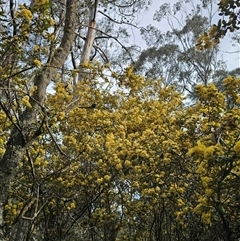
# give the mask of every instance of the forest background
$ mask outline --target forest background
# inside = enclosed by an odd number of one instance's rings
[[[140,26],[139,21],[153,1],[123,0],[60,0],[40,0],[21,2],[0,0],[0,185],[0,241],[12,240],[19,241],[41,240],[142,241],[168,241],[173,240],[196,241],[217,240],[236,241],[240,239],[240,138],[240,89],[239,68],[228,69],[219,46],[227,34],[234,45],[239,46],[239,1],[232,0],[210,1],[181,1],[173,3],[163,3],[153,15],[156,25]],[[145,50],[140,47],[140,35],[133,44],[133,34],[138,29],[146,46]]]

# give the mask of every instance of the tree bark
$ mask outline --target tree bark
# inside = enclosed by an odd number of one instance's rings
[[[95,38],[95,34],[96,30],[95,31],[96,25],[96,16],[98,4],[98,0],[95,0],[89,7],[89,13],[90,11],[89,18],[89,24],[85,42],[81,56],[79,71],[79,76],[78,80],[80,81],[84,78],[85,74],[84,73],[84,69],[82,68],[82,64],[89,61],[90,57],[90,55],[93,44]]]
[[[66,7],[66,12],[64,29],[64,33],[60,45],[56,50],[48,64],[42,69],[41,73],[36,76],[34,80],[34,84],[37,88],[36,92],[33,95],[30,99],[30,102],[33,108],[27,108],[21,117],[20,120],[21,125],[20,128],[13,127],[11,131],[10,137],[6,145],[6,149],[5,153],[0,161],[0,241],[6,240],[4,232],[4,207],[8,200],[8,192],[11,187],[11,183],[14,179],[16,174],[16,170],[25,153],[26,148],[30,142],[28,142],[29,128],[35,121],[36,123],[36,118],[41,110],[40,106],[44,106],[44,102],[46,94],[47,87],[59,69],[64,63],[70,52],[72,44],[74,40],[75,34],[75,29],[74,25],[76,16],[76,4],[77,0],[67,0]]]

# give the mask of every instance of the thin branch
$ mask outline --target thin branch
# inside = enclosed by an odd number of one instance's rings
[[[129,25],[137,29],[142,29],[147,30],[143,27],[139,27],[131,23],[123,21],[118,21],[112,18],[111,17],[100,10],[98,12],[102,14],[102,15],[106,17],[113,22],[119,24],[124,24]]]
[[[131,7],[139,1],[133,1],[130,3],[128,4],[130,5],[117,5],[115,0],[111,1],[108,2],[111,3],[115,6],[119,8],[127,8]]]
[[[49,134],[50,134],[51,138],[58,150],[61,154],[67,157],[67,154],[63,152],[59,145],[58,146],[57,142],[54,137],[48,123],[47,114],[46,108],[43,106],[41,106],[43,112],[45,117],[45,124]]]
[[[129,55],[132,62],[133,64],[134,62],[134,61],[131,55],[131,54],[127,48],[127,47],[124,46],[117,38],[118,37],[115,37],[106,33],[101,30],[97,28],[94,28],[88,25],[84,24],[81,25],[83,26],[95,29],[95,30],[104,35],[115,40],[128,54]]]
[[[74,55],[72,50],[71,53],[71,58],[72,64],[74,69],[77,69],[76,61],[75,60]]]
[[[10,8],[10,12],[13,25],[13,35],[14,37],[17,33],[16,24],[14,16],[14,4],[13,0],[10,0],[9,6]]]
[[[108,57],[106,55],[102,49],[98,46],[97,45],[93,45],[93,46],[100,54],[102,58],[102,60],[103,58],[105,62],[108,63],[109,63]]]
[[[33,161],[27,148],[26,150],[27,156],[29,160],[32,174],[34,180],[36,180],[36,174],[34,166]]]
[[[95,0],[94,6],[94,10],[93,14],[92,21],[96,21],[96,17],[98,4],[99,0]]]
[[[5,106],[1,101],[0,104],[0,105],[2,109],[6,115],[7,117],[13,125],[18,131],[18,132],[22,134],[22,131],[20,127],[20,126],[17,125],[13,120],[9,112]],[[23,135],[22,136],[22,138],[24,138]]]
[[[105,188],[103,188],[92,200],[88,203],[76,217],[77,218],[73,218],[72,216],[73,221],[69,228],[67,229],[66,233],[68,233],[76,222],[77,222],[78,219],[82,217],[82,216],[91,205],[100,197],[103,192],[104,192]]]

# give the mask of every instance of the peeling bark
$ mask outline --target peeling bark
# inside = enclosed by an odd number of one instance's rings
[[[4,236],[4,219],[3,212],[4,206],[7,202],[8,195],[8,191],[11,187],[12,180],[14,180],[16,171],[22,158],[29,143],[27,138],[25,138],[29,136],[29,127],[36,121],[36,117],[41,109],[40,107],[44,105],[44,102],[46,94],[46,90],[51,80],[64,63],[66,59],[70,53],[71,47],[74,40],[75,34],[75,30],[74,26],[76,14],[76,4],[77,0],[67,0],[65,21],[63,38],[59,47],[54,53],[52,58],[49,62],[46,67],[43,68],[40,74],[36,76],[34,82],[37,87],[36,91],[30,100],[32,107],[25,110],[20,120],[21,125],[19,131],[19,128],[14,127],[11,131],[10,137],[7,143],[5,153],[0,161],[0,241],[7,240]]]
[[[95,0],[94,3],[89,6],[89,12],[90,10],[89,19],[89,24],[86,38],[82,53],[80,62],[79,73],[79,81],[81,81],[84,77],[84,69],[82,68],[82,64],[89,61],[90,57],[90,53],[92,48],[95,37],[95,35],[96,29],[95,31],[96,25],[96,17],[98,2],[98,0]]]

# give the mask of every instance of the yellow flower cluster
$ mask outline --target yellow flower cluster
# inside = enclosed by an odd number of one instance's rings
[[[201,51],[205,49],[210,49],[214,47],[219,43],[219,39],[213,38],[213,36],[216,32],[216,30],[214,26],[213,29],[210,30],[210,34],[205,33],[201,35],[198,39],[198,41],[196,45],[196,49]]]
[[[29,96],[24,96],[22,99],[22,103],[23,105],[28,107],[31,108],[32,107],[29,101]]]
[[[206,224],[210,224],[211,222],[211,213],[209,212],[203,212],[202,215],[202,219]]]
[[[198,141],[196,146],[190,149],[189,148],[188,154],[189,156],[194,155],[201,157],[203,157],[205,153],[206,149],[206,146],[202,143],[199,141]]]
[[[17,15],[19,15],[23,17],[28,21],[30,21],[33,17],[32,13],[29,9],[23,8],[19,11],[21,12]]]
[[[36,65],[37,67],[41,67],[41,61],[37,59],[36,58],[33,62],[35,66]]]
[[[234,144],[234,149],[237,154],[239,155],[240,153],[240,141],[237,141],[235,145]]]
[[[38,5],[43,5],[49,3],[49,0],[35,0],[35,4]]]

